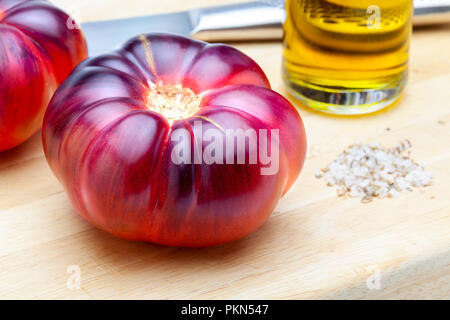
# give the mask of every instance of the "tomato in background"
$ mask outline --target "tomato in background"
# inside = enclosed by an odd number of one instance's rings
[[[69,74],[75,66],[87,57],[87,46],[81,30],[74,28],[70,28],[69,16],[49,2],[44,0],[0,0],[0,151],[13,148],[25,141],[40,129],[45,110],[54,92]]]

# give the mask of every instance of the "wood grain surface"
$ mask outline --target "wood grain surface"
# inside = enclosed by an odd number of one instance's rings
[[[239,299],[247,298],[282,299],[339,299],[450,298],[450,25],[415,30],[412,41],[411,78],[404,97],[396,106],[370,116],[358,117],[341,117],[327,116],[300,106],[299,111],[306,125],[309,141],[309,152],[305,167],[294,188],[282,199],[273,215],[263,227],[243,240],[228,245],[200,250],[163,247],[151,244],[127,242],[113,237],[90,226],[74,212],[61,186],[49,169],[44,158],[39,134],[17,149],[0,154],[0,298],[32,299],[106,299],[121,298],[144,299]],[[425,164],[436,178],[433,186],[402,195],[395,199],[378,200],[362,205],[359,200],[337,198],[335,190],[314,178],[314,170],[323,167],[347,146],[355,142],[379,142],[389,147],[404,139],[410,139],[413,144],[413,158]],[[210,5],[212,1],[204,0],[88,0],[78,1],[58,0],[57,4],[70,11],[80,11],[82,22],[172,11]],[[276,42],[235,45],[256,60],[268,74],[274,89],[288,97],[281,80],[281,44]],[[73,289],[68,266],[78,266],[81,273],[81,287]],[[218,4],[239,1],[213,1]]]

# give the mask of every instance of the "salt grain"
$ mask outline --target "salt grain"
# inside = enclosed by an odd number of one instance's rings
[[[315,177],[319,179],[322,178],[323,175],[321,170],[317,169],[315,172]]]
[[[325,182],[328,186],[336,186],[338,196],[343,197],[347,195],[351,197],[359,197],[364,204],[370,202],[375,198],[397,197],[400,192],[413,191],[413,187],[417,188],[428,186],[432,183],[432,175],[425,171],[424,167],[420,165],[410,158],[410,151],[412,144],[408,139],[393,148],[384,148],[377,143],[372,143],[368,145],[360,144],[351,145],[348,149],[344,151],[333,161],[325,168],[316,171],[315,175],[318,179],[323,178]]]

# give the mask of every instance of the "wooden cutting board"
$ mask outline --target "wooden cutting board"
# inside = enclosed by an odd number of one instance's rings
[[[228,245],[200,250],[172,248],[120,240],[92,227],[76,215],[60,185],[50,171],[44,158],[39,134],[17,149],[0,154],[0,298],[21,298],[93,299],[116,298],[159,299],[227,299],[256,298],[273,299],[320,298],[450,298],[450,25],[416,30],[412,39],[411,79],[403,99],[397,106],[370,116],[358,117],[337,117],[324,115],[300,106],[299,111],[306,125],[309,141],[309,153],[305,167],[295,187],[280,203],[273,215],[263,227],[243,240]],[[366,142],[377,141],[389,147],[404,139],[410,139],[413,144],[413,158],[423,163],[436,176],[433,186],[402,195],[395,199],[377,200],[365,205],[356,199],[337,198],[335,190],[314,178],[314,170],[323,167],[347,146],[357,141]],[[207,0],[175,0],[167,1],[127,0],[78,0],[82,21],[105,19],[179,10],[212,4]],[[274,89],[287,96],[280,74],[281,43],[236,44],[259,63],[268,74]],[[77,10],[70,0],[57,0],[58,4],[72,12]],[[81,285],[78,290],[73,280],[79,270]]]

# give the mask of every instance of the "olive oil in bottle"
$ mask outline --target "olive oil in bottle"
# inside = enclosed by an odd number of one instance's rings
[[[311,107],[326,112],[342,114],[362,114],[376,111],[391,104],[396,100],[406,84],[408,70],[409,48],[413,4],[413,0],[287,0],[286,6],[287,16],[284,28],[284,78],[292,94]]]

